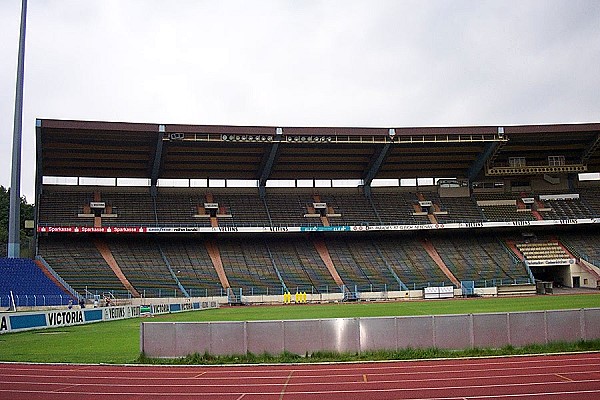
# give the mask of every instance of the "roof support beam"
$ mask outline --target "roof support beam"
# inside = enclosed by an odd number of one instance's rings
[[[488,160],[499,146],[499,142],[488,142],[484,148],[484,150],[480,153],[471,166],[467,172],[467,177],[469,181],[473,181],[482,170]]]
[[[283,132],[282,128],[276,128],[276,132],[275,137],[268,154],[261,164],[262,164],[262,168],[259,172],[259,177],[258,181],[259,189],[259,193],[261,197],[264,197],[266,193],[266,183],[270,176],[272,171],[273,166],[277,157],[278,153],[279,146],[282,138]]]
[[[593,155],[598,148],[600,148],[600,134],[599,134],[590,143],[587,147],[582,154],[581,160],[582,164],[586,164]]]
[[[157,189],[157,183],[159,175],[160,169],[163,159],[163,142],[164,134],[166,130],[165,125],[159,125],[159,129],[157,137],[156,149],[155,154],[151,175],[151,195],[156,197]]]
[[[374,160],[373,160],[369,169],[363,177],[364,188],[365,190],[365,194],[368,198],[370,196],[371,188],[371,183],[379,171],[383,163],[389,152],[393,142],[389,142],[380,148],[379,153],[375,155]]]

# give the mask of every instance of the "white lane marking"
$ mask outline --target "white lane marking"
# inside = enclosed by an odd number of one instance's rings
[[[144,383],[136,384],[121,383],[119,384],[103,383],[107,380],[114,381],[114,377],[97,377],[92,376],[83,378],[84,382],[78,382],[79,385],[93,386],[98,385],[115,386],[171,386],[186,385],[186,382],[178,384],[160,383],[148,385],[146,381],[163,382],[176,381],[207,382],[205,383],[191,383],[186,386],[208,387],[212,386],[223,387],[236,387],[237,383],[233,384],[223,383],[222,380],[232,380],[237,382],[242,378],[238,377],[227,378],[193,377],[162,378],[150,377],[141,377],[137,378],[129,377],[123,378],[119,377],[119,381],[139,381]],[[448,376],[424,378],[402,378],[403,374],[369,374],[370,383],[404,383],[413,382],[460,381],[494,379],[550,377],[558,377],[563,380],[576,381],[553,372],[526,374],[474,375],[457,377],[453,376]],[[297,376],[302,382],[288,384],[294,386],[300,386],[308,384],[315,385],[350,384],[357,383],[356,378],[365,380],[366,374],[350,374],[346,375],[331,375]],[[16,381],[0,380],[2,384],[18,383],[22,384],[55,385],[61,384],[66,385],[70,384],[64,378],[83,379],[79,377],[66,377],[58,375],[38,375],[34,378],[58,379],[53,382],[38,382],[30,380]],[[596,370],[572,371],[562,371],[562,374],[577,375],[600,374],[600,369]],[[281,382],[246,383],[247,386],[279,386]],[[279,377],[246,377],[250,380],[260,380],[267,379],[280,381],[287,377],[281,376]],[[0,378],[33,378],[29,375],[16,374],[10,375],[6,374]],[[309,382],[314,378],[327,379],[327,382]],[[350,379],[346,381],[336,381],[332,379],[341,377]],[[375,379],[382,376],[389,377],[388,379]],[[397,376],[402,379],[389,379]],[[215,380],[219,383],[208,383]],[[289,374],[287,378],[289,383]]]
[[[600,383],[600,379],[588,379],[570,382],[564,380],[548,382],[501,383],[484,385],[444,386],[438,386],[400,387],[385,389],[372,388],[375,391],[417,391],[430,390],[434,391],[441,390],[479,389],[502,388],[508,388],[547,385],[566,385],[592,383]],[[309,391],[290,391],[287,393],[302,394],[331,393],[354,393],[358,391],[370,391],[359,389],[363,383],[354,381],[355,382],[334,382],[328,383],[329,385],[344,386],[356,386],[356,389]],[[193,388],[197,388],[226,387],[223,385],[202,385],[198,384],[188,385],[165,385],[157,384],[155,385],[144,385],[139,387],[182,388],[180,387]],[[88,384],[82,383],[71,387],[100,386],[104,388],[125,388],[138,387],[125,384]],[[246,389],[253,387],[262,388],[267,385],[251,385],[245,384],[231,385],[225,386],[231,388],[238,388],[242,387]],[[288,389],[294,386],[317,386],[309,382],[304,384],[289,384],[283,389]],[[19,384],[28,386],[32,386],[36,384],[32,382],[20,382]],[[37,384],[50,386],[60,384],[54,383],[47,383],[45,384]],[[393,381],[391,382],[381,382],[384,383],[398,384],[403,382]],[[270,386],[282,386],[280,385],[268,385]],[[11,391],[16,391],[12,388]],[[263,393],[261,391],[256,393]]]
[[[584,364],[580,363],[572,364],[562,364],[554,366],[545,365],[513,368],[485,368],[481,365],[482,369],[459,370],[448,371],[446,370],[406,372],[385,372],[381,371],[378,373],[368,372],[368,375],[375,376],[394,375],[392,376],[406,375],[447,374],[456,373],[458,374],[499,371],[505,373],[510,371],[531,370],[548,370],[552,368],[560,368],[561,372],[566,373],[565,369],[574,367],[579,369],[584,368],[586,371],[593,367],[600,367],[600,362],[592,364]],[[308,371],[300,370],[294,370],[298,378],[337,377],[350,377],[361,376],[365,370],[348,368],[344,370],[345,374],[331,374],[329,370],[323,370],[317,369],[309,372],[325,372],[322,374],[306,375],[301,373]],[[184,376],[152,376],[148,377],[124,376],[119,377],[123,380],[177,380],[190,378],[189,372]],[[18,374],[8,371],[0,376],[23,377],[27,376],[36,377],[41,376],[51,378],[78,378],[82,376],[78,373],[77,375],[70,375],[58,374],[54,375],[26,374]],[[286,378],[290,371],[267,371],[268,376],[246,376],[243,378],[252,379],[265,379],[269,380]],[[209,371],[205,371],[194,375],[192,378],[212,380],[225,380],[240,379],[239,375],[235,377],[227,376],[212,376]],[[113,379],[115,374],[108,374],[101,376],[96,373],[89,376],[99,379]],[[220,375],[228,373],[228,371],[222,370]],[[149,371],[141,371],[147,374],[153,374]],[[94,372],[87,369],[86,372]]]
[[[289,374],[285,383],[280,393],[279,400],[282,400],[284,397],[286,390],[294,372],[292,369]]]

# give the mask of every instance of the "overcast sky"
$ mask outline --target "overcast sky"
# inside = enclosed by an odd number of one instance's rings
[[[262,1],[192,0],[29,0],[28,9],[24,99],[22,192],[32,203],[34,190],[35,118],[165,123],[297,126],[348,126],[391,127],[600,122],[600,0],[481,1],[317,0]],[[21,0],[0,0],[0,185],[9,186]]]

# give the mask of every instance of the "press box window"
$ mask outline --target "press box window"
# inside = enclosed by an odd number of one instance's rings
[[[548,165],[551,166],[564,166],[565,164],[565,157],[563,156],[548,156]]]

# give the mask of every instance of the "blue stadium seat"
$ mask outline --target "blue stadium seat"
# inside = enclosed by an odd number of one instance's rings
[[[0,307],[9,307],[11,303],[10,296],[11,290],[17,306],[38,306],[65,305],[73,298],[67,294],[50,279],[44,273],[35,263],[32,259],[18,259],[0,258],[0,294]]]

